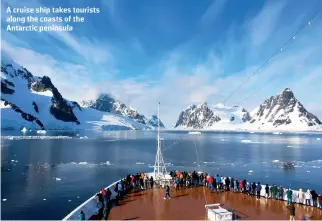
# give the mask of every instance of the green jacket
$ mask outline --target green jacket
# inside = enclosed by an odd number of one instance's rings
[[[108,207],[104,207],[103,214],[103,215],[105,218],[108,214],[108,209],[109,211]]]
[[[276,187],[275,185],[272,189],[272,193],[275,195],[277,195],[278,191],[277,185]]]

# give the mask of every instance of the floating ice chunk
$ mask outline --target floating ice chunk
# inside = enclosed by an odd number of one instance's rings
[[[2,199],[3,202],[7,201],[7,199],[3,198],[5,199]]]
[[[276,163],[280,162],[278,161],[280,160],[274,160],[271,162]]]
[[[15,160],[11,160],[11,162],[15,162]]]
[[[306,171],[309,173],[310,173],[310,171]]]
[[[81,139],[88,139],[88,137],[86,136],[82,137],[79,138]]]
[[[109,162],[111,161],[107,161],[105,162],[101,162],[100,165],[105,165],[109,166],[113,165]],[[94,163],[93,165],[95,165]]]
[[[136,162],[137,165],[142,165],[146,163],[143,162]]]
[[[80,165],[87,165],[89,163],[85,162],[79,162]]]
[[[81,197],[77,196],[78,199]]]
[[[37,130],[37,134],[46,134],[46,130]]]
[[[68,200],[68,202],[71,202],[71,200]]]
[[[61,181],[61,178],[56,178],[55,177],[56,181]]]
[[[248,173],[253,173],[253,170],[249,170]]]
[[[249,140],[241,140],[241,143],[251,143],[253,141]]]
[[[43,200],[44,201],[46,201],[45,197]]]
[[[27,130],[24,126],[21,131],[22,132],[24,133],[28,131]]]
[[[320,138],[317,138],[317,140],[320,140]]]

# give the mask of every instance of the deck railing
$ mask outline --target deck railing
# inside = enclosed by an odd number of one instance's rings
[[[98,203],[96,197],[96,195],[94,195],[75,209],[70,213],[63,219],[64,221],[71,220],[78,220],[78,216],[81,210],[85,213],[85,218],[88,219],[94,215],[97,214],[98,208]],[[163,188],[166,184],[170,185],[174,183],[174,178],[170,179],[166,178],[168,179],[161,179],[155,180],[155,184]],[[111,199],[116,199],[114,198],[118,195],[117,194],[112,187],[114,187],[121,180],[118,180],[105,188],[105,189],[109,188],[112,192]],[[299,203],[297,195],[299,191],[295,190],[292,190],[293,194],[292,195],[292,202],[297,203]],[[265,196],[265,185],[262,185],[261,196]],[[284,188],[283,200],[287,202],[286,190],[288,190]],[[147,176],[152,176],[154,177],[153,173],[146,173]],[[311,199],[311,206],[313,206],[313,202]],[[305,197],[304,199],[304,205],[305,203]],[[320,205],[319,204],[317,203],[319,207]],[[193,185],[192,181],[191,184]]]

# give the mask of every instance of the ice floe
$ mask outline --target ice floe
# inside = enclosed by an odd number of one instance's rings
[[[46,134],[46,130],[37,130],[37,134]]]
[[[142,162],[136,162],[136,165],[144,165],[146,163]]]
[[[24,133],[28,131],[27,130],[24,126],[21,131],[22,132]]]
[[[291,148],[297,149],[302,148],[301,146],[297,146],[289,145],[286,147]]]
[[[58,181],[61,181],[63,179],[59,178],[55,178],[57,182]]]
[[[249,170],[248,173],[253,173],[253,170]]]
[[[71,139],[74,137],[66,136],[1,136],[1,139],[10,140],[31,140],[48,139]]]
[[[3,202],[7,201],[7,199],[3,198],[5,199],[2,199]]]
[[[241,140],[241,143],[252,143],[252,141],[250,140]]]

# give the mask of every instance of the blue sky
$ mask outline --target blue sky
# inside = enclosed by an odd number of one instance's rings
[[[38,76],[49,75],[64,97],[78,101],[95,98],[99,92],[107,92],[145,114],[155,114],[158,100],[162,105],[162,118],[168,127],[174,125],[180,112],[190,104],[206,101],[210,104],[221,102],[265,61],[289,38],[315,14],[322,9],[322,0],[312,0],[231,1],[219,0],[210,1],[158,0],[154,1],[144,0],[137,1],[115,0],[70,1],[66,0],[3,0],[2,5],[2,51]],[[308,110],[322,118],[322,90],[320,89],[322,81],[322,13],[292,41],[277,56],[234,95],[227,101],[227,105],[243,105],[250,111],[268,97],[280,93],[285,87],[290,87],[298,98]],[[44,6],[49,7],[99,7],[102,13],[85,15],[85,23],[73,24],[74,32],[28,32],[6,32],[5,11],[6,6],[17,7],[27,6],[32,7]],[[248,97],[257,91],[255,95]]]

